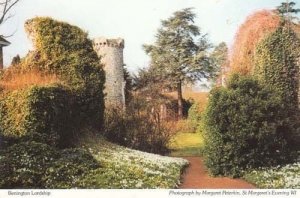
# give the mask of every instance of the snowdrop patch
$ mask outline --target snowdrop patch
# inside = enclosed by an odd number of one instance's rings
[[[300,187],[300,162],[297,163],[289,164],[281,167],[279,166],[271,168],[258,170],[254,170],[246,173],[244,176],[245,179],[260,188],[288,188],[299,189]]]
[[[90,151],[95,158],[101,163],[103,167],[93,171],[89,174],[86,177],[82,182],[84,187],[97,188],[176,188],[180,183],[180,177],[183,169],[188,165],[188,161],[184,159],[164,156],[139,151],[116,145],[99,138],[98,140],[91,140],[82,145],[82,147]]]

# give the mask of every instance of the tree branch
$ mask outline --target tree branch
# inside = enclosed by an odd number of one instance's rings
[[[8,19],[12,17],[12,15],[9,15],[7,18],[6,16],[8,13],[12,8],[13,7],[21,0],[13,0],[15,1],[9,0],[5,0],[5,1],[0,3],[0,6],[3,7],[2,16],[0,18],[0,25],[4,23]]]

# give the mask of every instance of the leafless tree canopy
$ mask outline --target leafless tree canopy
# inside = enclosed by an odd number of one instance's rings
[[[21,0],[0,0],[0,25],[4,23],[6,21],[14,15],[10,14],[9,15],[9,11]]]

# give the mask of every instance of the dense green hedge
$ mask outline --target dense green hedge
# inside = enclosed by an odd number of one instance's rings
[[[74,125],[72,118],[72,106],[71,102],[72,97],[71,92],[64,87],[59,85],[51,85],[53,86],[42,87],[34,86],[26,89],[13,91],[2,96],[0,100],[0,132],[4,137],[13,139],[26,138],[37,140],[53,145],[66,145],[70,139],[73,131],[72,129]]]
[[[230,175],[237,176],[241,173],[240,171],[250,168],[255,168],[264,166],[279,165],[293,160],[289,138],[292,130],[288,124],[288,111],[286,111],[282,98],[276,89],[260,83],[251,77],[242,77],[235,74],[228,84],[228,88],[215,88],[211,93],[205,116],[205,162],[210,171],[214,175]]]

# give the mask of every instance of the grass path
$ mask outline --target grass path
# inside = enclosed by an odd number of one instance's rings
[[[201,188],[208,189],[251,189],[256,187],[252,185],[241,179],[233,179],[226,177],[213,177],[209,176],[201,158],[199,157],[185,157],[190,163],[189,167],[186,170],[183,176],[183,182],[179,187],[179,188],[184,189],[197,189]]]

